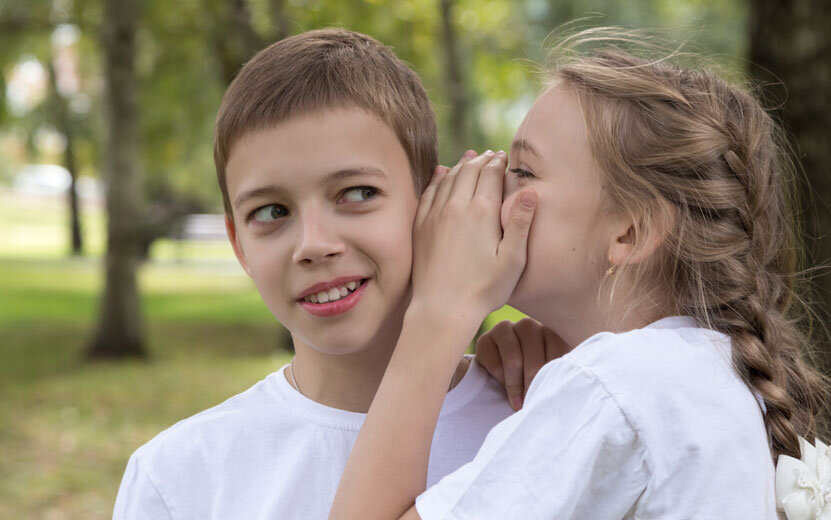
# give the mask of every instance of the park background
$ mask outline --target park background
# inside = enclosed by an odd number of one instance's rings
[[[234,259],[221,228],[221,203],[212,161],[212,124],[224,89],[242,64],[259,48],[286,36],[317,27],[340,26],[368,33],[391,47],[423,77],[439,118],[442,163],[452,163],[464,149],[504,149],[541,85],[534,65],[545,58],[544,40],[551,30],[580,17],[582,24],[653,28],[703,55],[735,81],[752,80],[776,117],[788,127],[803,166],[801,222],[807,234],[806,266],[816,268],[831,259],[831,180],[831,4],[825,0],[366,0],[0,0],[0,518],[108,519],[129,453],[169,425],[243,390],[291,359],[287,339]],[[822,323],[831,302],[831,276],[814,269],[815,291],[809,295]],[[486,325],[517,314],[505,309],[491,316]]]

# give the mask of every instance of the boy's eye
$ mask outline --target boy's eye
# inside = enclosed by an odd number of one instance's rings
[[[341,197],[341,201],[346,202],[363,202],[373,198],[378,194],[378,190],[374,188],[366,186],[359,186],[350,188],[344,191]]]
[[[284,217],[288,215],[288,210],[283,206],[279,204],[270,204],[257,209],[253,212],[250,219],[261,223],[269,222]]]
[[[510,172],[516,175],[517,178],[532,178],[535,176],[530,171],[520,168],[512,168],[514,169],[509,169]]]

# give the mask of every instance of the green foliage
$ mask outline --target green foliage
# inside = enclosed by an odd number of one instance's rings
[[[102,280],[96,260],[58,260],[68,248],[63,201],[35,208],[0,193],[0,336],[0,518],[109,518],[115,493],[129,453],[168,425],[235,394],[287,361],[287,355],[276,353],[277,325],[249,281],[238,269],[227,244],[157,241],[140,276],[151,363],[89,364],[81,361],[96,314]],[[660,28],[677,38],[692,38],[692,49],[711,54],[728,70],[744,69],[746,2],[742,0],[563,0],[456,0],[452,16],[468,102],[465,142],[473,149],[505,149],[540,86],[534,64],[545,56],[544,39],[554,27],[594,12],[606,15],[585,24]],[[141,161],[151,207],[159,201],[193,210],[222,210],[212,162],[212,125],[225,86],[229,56],[242,63],[247,57],[229,23],[227,0],[146,0],[142,5],[137,51]],[[10,113],[5,98],[10,71],[25,55],[50,60],[52,32],[57,24],[71,23],[81,30],[77,48],[80,91],[73,118],[78,160],[83,175],[100,175],[106,143],[101,43],[102,0],[0,0],[0,137],[22,133],[31,152],[23,162],[47,161],[33,145],[37,129],[56,126],[51,108],[46,103],[25,114]],[[447,71],[438,0],[286,0],[285,9],[290,34],[325,26],[341,26],[364,32],[391,46],[423,79],[438,115],[444,164],[457,160],[447,145],[451,102],[447,94]],[[262,44],[272,42],[277,31],[269,0],[249,0],[251,24]],[[100,208],[85,207],[82,214],[88,254],[97,255],[103,251],[105,219]],[[522,316],[507,308],[489,317],[486,325]],[[12,159],[0,159],[0,178],[15,169]]]
[[[533,65],[545,56],[544,40],[549,31],[575,18],[591,16],[584,24],[663,28],[675,38],[692,38],[692,48],[719,55],[718,61],[733,70],[742,69],[747,37],[737,29],[746,17],[746,1],[590,0],[555,2],[540,0],[456,0],[452,11],[469,108],[464,141],[473,149],[507,148],[514,130],[540,86]],[[142,161],[150,203],[160,200],[194,210],[220,210],[220,198],[214,182],[212,155],[212,125],[225,85],[222,51],[236,36],[228,20],[229,3],[224,0],[144,1],[137,51]],[[445,54],[438,0],[289,0],[283,5],[291,34],[324,26],[343,26],[372,35],[389,45],[422,76],[438,114],[444,164],[456,161],[453,152],[447,149],[450,105],[447,95]],[[78,147],[82,173],[99,172],[103,153],[100,35],[102,6],[101,0],[39,0],[23,3],[7,0],[0,2],[0,22],[20,20],[16,31],[0,33],[0,66],[7,75],[11,66],[25,54],[48,60],[50,29],[59,23],[73,23],[81,29],[81,39],[78,44],[83,95],[91,100],[91,111],[78,116]],[[262,44],[272,42],[277,28],[269,0],[249,0],[250,24]],[[18,119],[8,114],[2,102],[0,125],[15,124],[30,136],[51,119],[47,106]]]

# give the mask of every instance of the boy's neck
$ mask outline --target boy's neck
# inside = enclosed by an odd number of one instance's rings
[[[326,406],[343,410],[363,413],[367,412],[380,384],[395,346],[395,341],[387,348],[381,347],[369,348],[355,354],[334,356],[322,353],[299,342],[295,342],[295,356],[292,362],[293,374],[296,380],[292,380],[292,371],[288,368],[284,371],[284,375],[290,384],[306,397]],[[457,385],[466,371],[468,364],[461,361],[453,381]]]

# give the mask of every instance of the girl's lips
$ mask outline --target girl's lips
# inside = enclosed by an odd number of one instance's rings
[[[352,309],[358,302],[366,289],[371,280],[367,278],[360,286],[347,296],[335,301],[324,303],[316,303],[301,301],[299,303],[303,308],[313,315],[321,317],[330,317],[345,313]]]

